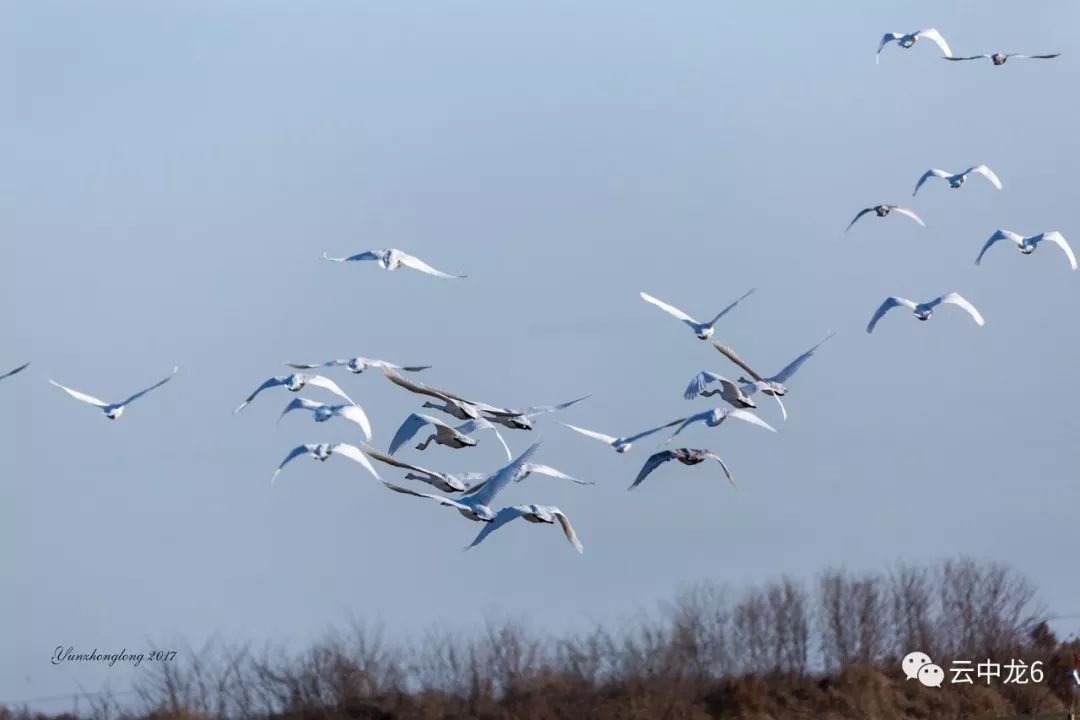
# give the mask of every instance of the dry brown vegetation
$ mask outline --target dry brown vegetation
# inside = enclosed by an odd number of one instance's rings
[[[467,718],[577,719],[744,718],[759,720],[789,718],[884,720],[994,717],[1053,713],[1062,718],[1074,692],[1066,676],[1080,647],[1080,639],[1058,640],[1044,621],[1031,584],[1005,567],[962,559],[927,567],[900,566],[887,573],[823,572],[812,585],[786,578],[738,594],[709,583],[685,590],[654,620],[643,621],[631,632],[614,633],[601,627],[574,637],[542,637],[516,622],[493,623],[470,634],[433,631],[408,646],[388,643],[380,632],[356,625],[300,653],[215,645],[177,662],[151,665],[128,700],[93,696],[83,717],[170,720],[225,718],[432,720]],[[1039,684],[946,685],[935,690],[905,679],[899,669],[901,656],[919,648],[946,666],[950,659],[1042,661],[1046,679]],[[0,720],[43,718],[24,711],[0,709]]]

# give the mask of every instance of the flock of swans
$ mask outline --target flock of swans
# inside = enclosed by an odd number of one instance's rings
[[[296,372],[274,376],[261,383],[233,412],[238,414],[264,392],[282,387],[291,393],[317,389],[335,397],[334,405],[298,396],[286,404],[277,422],[296,410],[308,411],[316,424],[338,419],[358,425],[363,443],[306,443],[293,448],[273,472],[272,483],[293,460],[305,455],[322,462],[336,455],[352,461],[392,492],[436,502],[483,526],[468,547],[474,547],[504,525],[519,518],[532,523],[559,525],[571,546],[580,553],[584,549],[567,515],[556,506],[531,504],[496,507],[496,500],[504,489],[535,474],[582,485],[592,484],[534,460],[541,443],[535,443],[515,457],[501,431],[531,431],[542,417],[560,412],[588,399],[588,395],[556,404],[516,409],[482,402],[410,378],[428,369],[429,365],[400,365],[379,359],[355,357],[311,363],[285,363]],[[789,415],[782,400],[794,375],[834,333],[830,333],[771,376],[762,375],[729,346],[714,340],[717,324],[755,291],[751,288],[704,323],[675,306],[642,291],[639,298],[685,324],[698,340],[707,341],[740,371],[735,381],[713,370],[703,370],[690,379],[682,396],[688,400],[717,396],[727,405],[688,415],[630,435],[614,436],[568,423],[557,423],[576,434],[603,443],[622,455],[647,438],[669,430],[670,436],[647,458],[628,489],[636,489],[652,472],[674,460],[688,467],[715,460],[729,482],[735,485],[734,475],[718,453],[710,449],[667,446],[688,427],[699,425],[715,429],[731,418],[776,433],[775,428],[756,414],[758,394],[772,397],[785,421]],[[343,369],[353,375],[376,369],[392,384],[424,400],[418,409],[402,420],[385,451],[373,447],[373,425],[367,413],[332,378],[307,371]],[[493,472],[451,473],[427,469],[397,455],[420,436],[410,451],[423,452],[433,443],[455,450],[473,448],[481,441],[477,436],[497,439],[506,454],[506,464]],[[467,275],[447,273],[400,249],[388,248],[323,259],[336,263],[372,262],[388,271],[405,268],[443,279],[461,280]],[[980,327],[985,321],[973,304],[957,293],[951,292],[922,303],[890,295],[873,314],[866,330],[869,334],[892,308],[905,307],[919,320],[928,320],[940,305],[953,305],[965,311]],[[948,60],[991,59],[996,66],[1011,58],[1054,58],[1059,54],[1029,55],[1002,53],[956,57],[940,33],[932,28],[906,34],[888,33],[881,40],[876,59],[890,42],[909,49],[924,37],[937,45]],[[1002,240],[1012,241],[1024,255],[1032,253],[1045,241],[1060,247],[1074,271],[1078,262],[1062,233],[1053,230],[1029,236],[998,229],[984,244],[974,263],[980,264],[988,250]],[[99,408],[109,420],[119,419],[129,405],[170,381],[178,371],[176,367],[166,378],[117,402],[107,402],[49,379],[50,383],[77,400]],[[932,167],[917,179],[912,197],[931,179],[943,179],[952,190],[962,187],[970,175],[979,175],[1000,191],[1003,185],[992,169],[981,163],[957,172]],[[861,209],[846,229],[870,213],[883,218],[894,212],[927,226],[915,211],[893,203]],[[382,478],[375,464],[404,473],[403,480],[423,484],[441,493],[426,492]],[[28,362],[0,376],[2,381],[27,369]]]
[[[942,305],[954,305],[965,311],[979,326],[984,325],[984,318],[971,302],[958,293],[950,292],[924,302],[918,302],[899,296],[888,296],[873,314],[866,328],[866,333],[872,333],[883,316],[896,307],[907,307],[919,321],[929,320],[936,308]],[[886,33],[880,41],[876,59],[879,63],[881,52],[890,42],[906,49],[912,48],[923,37],[940,47],[945,60],[957,61],[988,58],[997,66],[1004,64],[1010,57],[1044,59],[1059,57],[1060,53],[1030,55],[1015,53],[995,53],[960,57],[954,56],[948,44],[939,31],[932,27],[909,33]],[[975,265],[980,265],[986,252],[1000,240],[1011,240],[1023,254],[1032,254],[1043,241],[1059,246],[1073,271],[1078,267],[1074,253],[1064,236],[1056,230],[1043,232],[1027,237],[1008,230],[998,229],[986,241],[975,260]],[[981,175],[997,190],[1003,190],[1003,184],[995,172],[985,164],[977,164],[957,173],[939,168],[930,168],[920,176],[915,185],[912,196],[916,196],[920,188],[931,178],[943,179],[951,189],[961,188],[971,174]],[[892,211],[908,217],[925,228],[925,223],[913,209],[894,204],[880,204],[860,211],[847,226],[847,231],[864,216],[872,212],[878,217],[887,217]]]

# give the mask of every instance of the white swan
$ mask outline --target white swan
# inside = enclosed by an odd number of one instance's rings
[[[699,322],[681,310],[654,297],[644,292],[639,293],[641,298],[647,302],[656,306],[689,326],[698,338],[704,340],[709,339],[714,333],[716,322],[733,309],[744,299],[756,291],[752,288],[722,310],[710,321],[706,323]]]
[[[424,426],[431,425],[435,428],[435,432],[415,447],[423,452],[433,440],[437,444],[456,449],[476,446],[478,441],[468,435],[482,428],[492,430],[503,446],[509,459],[512,455],[502,436],[491,422],[483,418],[472,419],[456,427],[452,427],[439,419],[425,414],[413,413],[408,416],[395,434],[387,451],[392,456],[403,444],[407,442]]]
[[[770,377],[765,377],[756,371],[730,347],[713,341],[713,346],[735,364],[749,374],[753,381],[749,380],[744,377],[739,377],[739,382],[744,383],[741,389],[745,395],[752,395],[759,390],[765,394],[774,396],[780,405],[783,417],[787,418],[786,409],[779,398],[787,394],[788,390],[786,384],[808,359],[813,356],[819,347],[833,337],[835,333],[830,332],[823,339],[796,358],[774,375]]]
[[[479,491],[456,500],[451,498],[416,491],[384,481],[384,485],[395,492],[437,501],[440,505],[455,508],[466,518],[476,521],[492,522],[497,514],[490,508],[490,504],[499,492],[509,483],[525,472],[525,467],[540,446],[537,442],[518,457],[492,475]]]
[[[372,435],[371,424],[364,410],[356,404],[329,405],[304,398],[294,398],[286,407],[279,417],[278,422],[287,414],[295,410],[306,410],[312,413],[315,422],[324,422],[334,417],[341,417],[359,425],[366,439],[370,442]]]
[[[568,517],[558,507],[542,505],[519,505],[500,509],[491,522],[486,523],[474,540],[466,549],[467,550],[479,544],[492,533],[509,522],[518,518],[522,518],[531,523],[554,524],[558,522],[562,529],[567,540],[578,553],[583,553],[583,547]]]
[[[420,466],[405,462],[367,445],[364,450],[371,458],[388,465],[409,471],[405,474],[405,479],[420,481],[429,484],[443,492],[465,492],[468,488],[466,482],[456,474],[445,473],[429,470]]]
[[[912,195],[914,197],[922,185],[931,177],[943,179],[948,183],[950,188],[956,189],[962,187],[969,175],[973,173],[981,175],[991,182],[996,189],[1000,190],[1004,187],[997,175],[984,163],[971,167],[959,173],[955,173],[937,168],[931,168],[922,175],[915,186]]]
[[[596,481],[589,481],[576,478],[545,464],[529,462],[524,466],[522,473],[514,479],[520,483],[534,473],[568,481],[581,485],[594,485]],[[455,477],[468,485],[465,491],[468,495],[477,491],[491,478],[488,474],[476,472],[457,473]]]
[[[468,276],[461,274],[450,274],[437,270],[416,257],[397,249],[391,248],[367,251],[347,257],[331,257],[323,252],[323,259],[337,263],[363,261],[376,261],[381,268],[393,271],[403,266],[412,269],[431,275],[443,278],[461,279]]]
[[[178,371],[178,367],[174,367],[170,375],[151,386],[136,393],[122,401],[115,403],[108,403],[97,398],[65,386],[50,379],[51,384],[63,390],[74,398],[99,408],[104,412],[106,418],[112,420],[117,419],[123,414],[125,407],[137,399],[168,382]]]
[[[1030,55],[1018,53],[994,53],[990,54],[984,54],[962,57],[945,57],[944,59],[955,61],[961,61],[979,59],[990,59],[994,66],[1000,66],[1006,63],[1009,58],[1048,59],[1059,57],[1061,53]]]
[[[0,380],[7,378],[16,374],[22,371],[27,368],[31,364],[28,362],[12,370],[0,375]]]
[[[698,396],[707,397],[718,395],[731,406],[741,409],[753,409],[758,407],[752,397],[756,392],[766,390],[768,384],[741,380],[742,386],[737,385],[725,377],[710,371],[702,371],[691,379],[684,392],[683,397],[688,400],[692,400]],[[778,394],[774,392],[766,392],[774,398],[779,405],[784,419],[786,419],[786,409]],[[720,383],[720,389],[707,389],[711,383]]]
[[[628,437],[614,437],[566,423],[558,423],[578,433],[600,441],[611,446],[616,452],[621,454],[629,451],[635,442],[664,429],[678,425],[684,422],[685,418],[681,418],[668,423],[636,434]]]
[[[947,59],[953,55],[946,41],[936,29],[928,28],[909,33],[886,33],[881,40],[877,52],[876,63],[880,63],[880,55],[884,47],[891,42],[896,42],[900,47],[908,49],[915,45],[918,40],[924,37],[936,43]]]
[[[442,404],[436,404],[429,401],[424,402],[422,407],[439,410],[461,420],[468,420],[481,418],[483,413],[498,415],[514,415],[514,411],[479,402],[468,400],[460,396],[405,377],[392,368],[383,367],[383,374],[393,383],[411,392],[428,396],[440,400]]]
[[[1044,232],[1030,237],[1026,237],[1014,232],[999,229],[985,242],[974,264],[979,265],[986,251],[997,242],[1001,240],[1010,240],[1016,244],[1020,252],[1027,255],[1033,253],[1041,242],[1045,241],[1058,245],[1065,254],[1072,270],[1077,270],[1078,266],[1076,258],[1070,246],[1062,234],[1057,231]]]
[[[860,211],[848,225],[845,232],[849,230],[859,219],[870,212],[874,212],[877,217],[884,217],[893,212],[901,214],[911,218],[921,226],[926,227],[925,222],[911,209],[901,206],[893,204],[882,204],[866,208]]]
[[[915,317],[921,321],[926,321],[931,317],[935,308],[941,304],[953,304],[965,310],[975,321],[980,326],[984,325],[984,319],[975,307],[958,293],[949,293],[927,302],[918,304],[908,299],[895,296],[888,297],[877,310],[871,319],[866,329],[866,333],[871,333],[879,320],[891,309],[898,306],[902,306],[912,310]]]
[[[297,392],[308,385],[325,389],[346,400],[350,403],[355,404],[351,399],[335,382],[321,375],[312,375],[304,373],[293,373],[289,375],[275,376],[265,381],[233,411],[234,415],[242,410],[253,401],[255,397],[264,390],[275,387],[283,386],[291,392]]]
[[[738,409],[715,408],[686,418],[682,423],[665,443],[669,443],[686,428],[695,423],[703,422],[709,427],[717,427],[729,418],[733,418],[762,427],[772,432],[776,432],[774,428],[756,415],[746,410]]]
[[[386,368],[411,372],[418,372],[432,368],[428,365],[420,366],[402,366],[382,360],[362,357],[357,357],[331,360],[323,363],[284,363],[288,366],[297,369],[313,369],[321,367],[346,367],[350,373],[359,374],[370,368]]]
[[[735,482],[733,476],[720,456],[711,450],[687,448],[680,448],[657,452],[648,458],[633,483],[629,486],[628,490],[633,490],[654,470],[661,465],[672,460],[676,460],[685,465],[690,466],[697,465],[709,459],[715,459],[720,465],[730,483],[734,486]]]
[[[586,395],[573,400],[550,406],[532,406],[519,411],[512,411],[516,414],[498,413],[489,413],[488,420],[511,429],[528,430],[533,430],[533,419],[538,416],[558,411],[564,409],[591,397],[591,395]]]
[[[271,479],[271,484],[275,481],[277,476],[287,464],[301,455],[308,454],[315,459],[324,462],[333,455],[339,455],[355,461],[361,465],[379,481],[381,478],[363,452],[357,447],[347,443],[308,443],[296,447],[290,452],[275,471]]]

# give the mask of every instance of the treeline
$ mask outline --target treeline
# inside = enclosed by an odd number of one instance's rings
[[[809,584],[787,577],[741,592],[709,583],[684,590],[654,619],[643,620],[634,630],[614,632],[601,626],[581,635],[556,638],[544,636],[517,622],[491,623],[472,632],[434,630],[407,646],[386,642],[382,633],[357,625],[299,653],[217,645],[173,663],[151,664],[129,698],[87,697],[84,718],[119,719],[274,718],[284,720],[353,718],[438,720],[454,718],[545,719],[771,718],[898,719],[978,718],[1065,712],[1074,696],[1068,676],[1080,639],[1060,640],[1053,635],[1030,582],[1003,566],[960,558],[925,567],[900,566],[882,574],[828,570]],[[902,656],[917,649],[947,669],[952,660],[1042,662],[1042,683],[1004,684],[1004,678],[927,689],[900,672]],[[0,709],[0,720],[45,719],[25,711]]]

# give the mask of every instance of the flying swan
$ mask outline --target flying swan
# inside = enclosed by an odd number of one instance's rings
[[[727,466],[718,454],[710,450],[702,449],[680,448],[657,452],[648,458],[633,483],[629,486],[628,490],[633,490],[654,470],[661,465],[672,460],[676,460],[685,465],[690,466],[697,465],[709,459],[715,459],[720,465],[729,482],[734,486],[735,481]]]
[[[391,271],[396,270],[402,266],[438,277],[460,279],[467,277],[463,274],[450,274],[437,270],[418,258],[414,256],[397,249],[391,248],[367,251],[346,257],[330,257],[324,251],[323,258],[329,261],[338,263],[362,261],[376,261],[381,268]]]
[[[51,384],[63,390],[74,398],[99,408],[104,412],[106,418],[113,420],[117,419],[123,414],[125,407],[137,399],[168,382],[178,371],[178,367],[174,367],[171,374],[162,380],[149,387],[134,394],[121,402],[113,403],[108,403],[92,396],[67,387],[50,379]]]
[[[315,459],[324,462],[333,455],[339,455],[355,461],[361,465],[378,480],[382,480],[369,460],[360,449],[353,445],[346,443],[308,443],[296,447],[290,452],[275,471],[271,479],[272,484],[285,466],[294,459],[304,454],[308,454]]]
[[[918,304],[906,298],[891,296],[886,299],[873,315],[866,329],[866,333],[871,333],[878,322],[888,311],[897,306],[902,306],[912,310],[914,315],[918,320],[923,321],[930,319],[935,308],[942,304],[951,304],[956,305],[966,311],[975,321],[980,326],[984,325],[984,319],[975,307],[958,293],[952,292],[927,302]]]
[[[656,306],[689,326],[698,338],[704,340],[709,339],[714,333],[714,327],[716,322],[733,309],[744,299],[753,293],[755,289],[751,289],[722,310],[709,323],[700,323],[681,310],[658,299],[644,292],[640,292],[640,297],[647,302]]]
[[[1030,237],[1026,237],[1014,232],[999,229],[987,240],[976,259],[975,264],[979,265],[986,251],[998,241],[1007,239],[1013,241],[1021,252],[1026,255],[1033,253],[1041,242],[1046,241],[1058,245],[1065,254],[1072,270],[1076,271],[1078,267],[1076,258],[1070,246],[1062,234],[1057,231],[1044,232]]]

